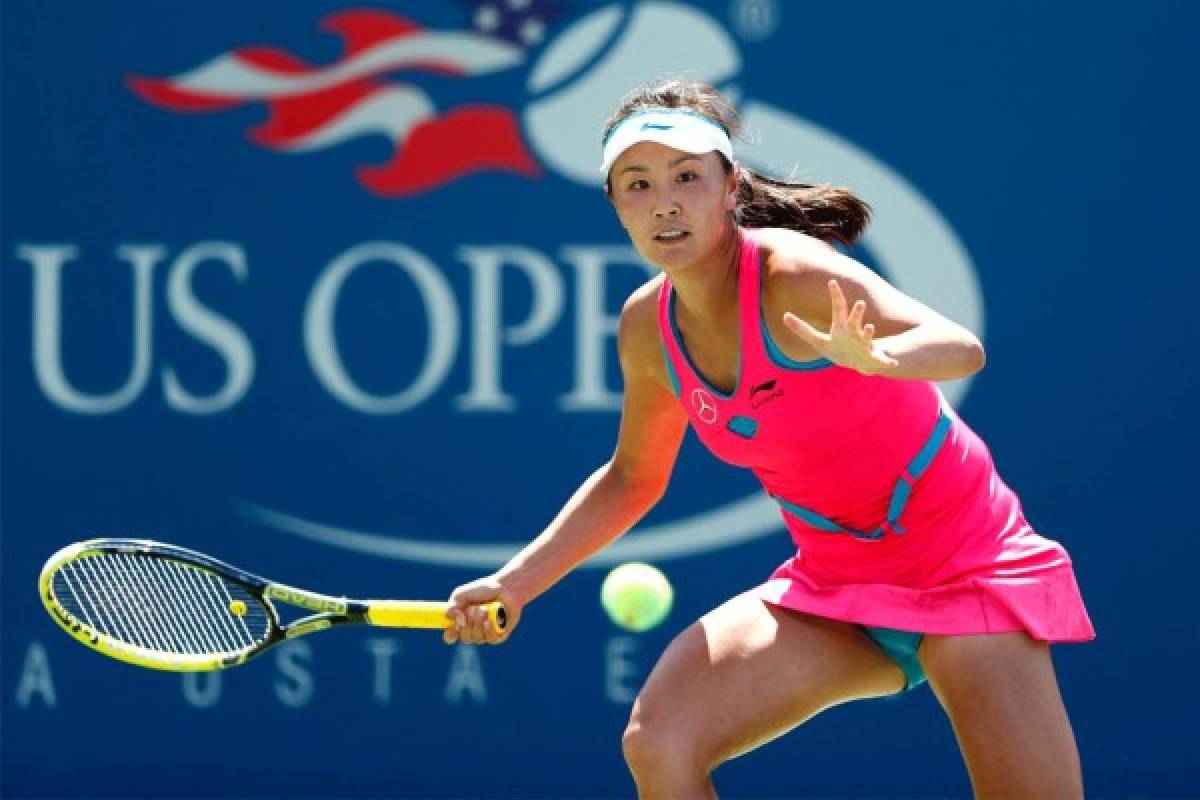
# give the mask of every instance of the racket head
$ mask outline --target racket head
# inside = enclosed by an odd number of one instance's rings
[[[67,546],[48,559],[39,576],[39,593],[46,610],[67,633],[87,647],[128,664],[168,671],[208,671],[241,664],[282,637],[277,611],[262,593],[267,581],[194,551],[145,539],[92,539]]]

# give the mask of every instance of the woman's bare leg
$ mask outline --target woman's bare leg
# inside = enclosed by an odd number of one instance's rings
[[[725,603],[682,632],[665,651],[635,702],[623,742],[625,757],[642,798],[665,798],[669,800],[715,796],[709,775],[717,765],[784,733],[825,708],[845,701],[896,693],[906,684],[902,671],[857,626],[790,612],[745,593]]]

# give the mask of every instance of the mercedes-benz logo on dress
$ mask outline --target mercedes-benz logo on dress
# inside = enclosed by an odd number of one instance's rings
[[[691,399],[692,405],[699,419],[706,424],[711,424],[715,423],[718,417],[717,407],[715,398],[708,392],[702,389],[696,388],[691,394]]]

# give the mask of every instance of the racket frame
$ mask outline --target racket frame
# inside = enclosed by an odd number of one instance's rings
[[[196,551],[144,539],[102,538],[76,543],[63,548],[49,558],[39,575],[39,593],[46,610],[67,633],[85,645],[117,660],[143,667],[176,672],[217,670],[240,665],[281,641],[339,625],[369,623],[367,602],[337,598],[273,582]],[[260,601],[267,613],[268,627],[266,635],[253,645],[233,651],[199,654],[178,654],[146,648],[108,636],[70,613],[55,597],[53,581],[56,574],[67,563],[104,555],[127,555],[160,558],[214,573],[241,588]],[[272,600],[278,600],[316,613],[283,625]]]

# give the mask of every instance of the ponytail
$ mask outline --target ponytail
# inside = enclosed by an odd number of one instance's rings
[[[826,241],[836,240],[848,246],[854,243],[864,231],[870,218],[870,207],[850,191],[830,185],[815,185],[788,182],[768,177],[739,164],[738,175],[737,206],[733,215],[740,226],[756,228],[775,227],[796,230]]]

